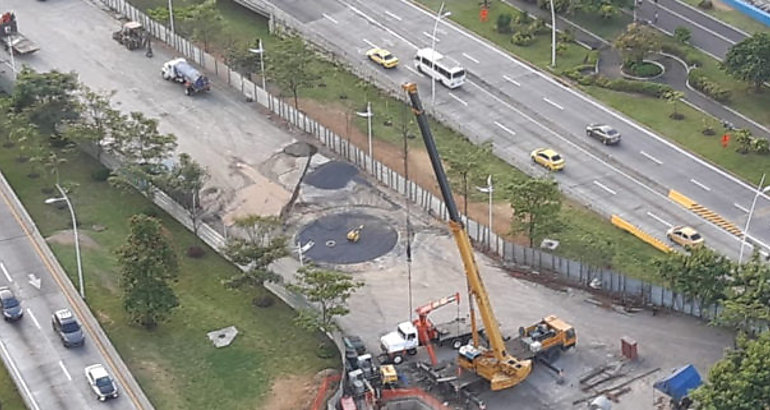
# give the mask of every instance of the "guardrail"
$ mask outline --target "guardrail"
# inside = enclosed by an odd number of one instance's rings
[[[743,238],[743,231],[736,225],[715,212],[699,204],[695,201],[675,190],[669,190],[668,197],[679,204],[717,226],[734,235],[740,238]]]
[[[610,219],[611,223],[621,229],[630,233],[638,238],[654,247],[662,252],[667,253],[671,252],[673,249],[665,243],[657,238],[645,232],[631,223],[616,215],[612,215]]]

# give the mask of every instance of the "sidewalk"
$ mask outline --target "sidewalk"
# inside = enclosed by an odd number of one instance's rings
[[[685,93],[684,102],[698,110],[711,115],[721,122],[729,122],[736,128],[745,128],[751,130],[753,135],[770,138],[770,129],[731,109],[695,90],[690,88],[687,83],[687,71],[682,62],[667,56],[658,55],[654,59],[662,63],[666,69],[666,73],[656,81],[669,85],[674,89]],[[622,77],[619,67],[621,60],[619,53],[612,46],[610,42],[578,25],[567,18],[557,15],[557,29],[561,30],[567,27],[574,33],[577,42],[593,49],[598,49],[600,53],[598,66],[599,74],[611,78],[618,78]],[[524,0],[502,0],[507,4],[524,11],[549,23],[551,20],[550,11],[538,8],[537,4],[528,2]]]

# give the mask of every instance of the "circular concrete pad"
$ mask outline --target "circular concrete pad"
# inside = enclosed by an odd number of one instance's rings
[[[310,241],[314,242],[314,246],[305,252],[304,257],[320,262],[339,264],[350,264],[359,263],[371,260],[383,255],[393,249],[397,241],[398,234],[385,220],[362,213],[350,212],[322,216],[304,227],[299,234],[300,243],[304,246]],[[346,239],[349,231],[363,225],[358,242],[352,242]]]
[[[330,161],[320,166],[312,172],[305,176],[304,182],[317,188],[329,190],[343,189],[358,173],[358,169],[354,166],[347,163],[335,161]]]

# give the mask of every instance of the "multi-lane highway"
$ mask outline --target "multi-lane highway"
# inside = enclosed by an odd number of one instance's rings
[[[436,115],[452,122],[474,141],[492,139],[500,157],[532,173],[541,173],[530,162],[528,155],[535,148],[549,146],[564,154],[568,167],[555,177],[567,193],[604,214],[618,214],[661,239],[670,225],[686,224],[694,226],[702,232],[710,245],[733,257],[737,256],[740,244],[739,237],[690,212],[666,197],[671,189],[678,191],[743,229],[756,189],[691,154],[577,91],[565,86],[450,22],[443,20],[438,25],[436,44],[438,51],[460,64],[470,73],[469,81],[461,88],[450,91],[438,85],[434,110]],[[431,83],[412,68],[411,59],[417,49],[430,46],[435,15],[405,0],[384,3],[372,0],[325,0],[312,3],[270,0],[275,7],[301,21],[305,32],[323,39],[323,43],[334,48],[333,52],[359,68],[365,63],[364,52],[374,45],[388,48],[403,60],[401,66],[392,71],[377,70],[377,74],[395,91],[405,81],[417,81],[429,107]],[[770,244],[770,197],[759,195],[749,237],[761,244]],[[585,136],[584,126],[592,122],[609,123],[623,134],[623,141],[618,147],[607,147]]]
[[[20,300],[25,315],[18,322],[0,322],[0,353],[20,392],[30,410],[59,409],[148,409],[152,407],[103,333],[91,313],[79,298],[72,285],[47,249],[45,244],[4,179],[0,178],[0,286],[8,286]],[[51,317],[54,311],[69,308],[81,323],[86,338],[85,346],[66,349],[52,328]],[[98,402],[84,376],[84,367],[96,363],[103,364],[118,382],[121,397],[106,403]]]

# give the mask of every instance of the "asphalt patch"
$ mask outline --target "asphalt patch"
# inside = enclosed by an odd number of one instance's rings
[[[387,222],[379,218],[362,213],[351,213],[325,215],[305,226],[299,234],[301,245],[306,246],[311,240],[314,245],[303,254],[304,258],[319,262],[338,264],[351,264],[369,261],[385,254],[394,248],[399,234]],[[352,242],[347,239],[348,232],[362,225],[358,242]]]
[[[312,172],[305,176],[304,182],[319,189],[331,190],[342,189],[352,180],[358,175],[358,169],[354,166],[347,163],[335,161],[330,161],[320,166]]]

